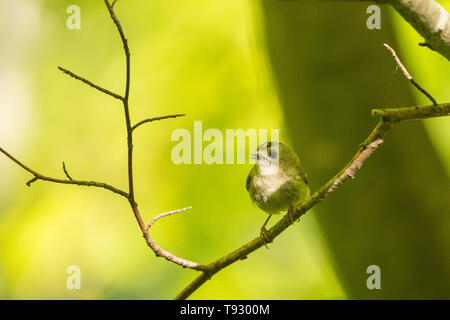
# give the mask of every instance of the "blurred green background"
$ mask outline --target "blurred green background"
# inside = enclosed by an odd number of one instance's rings
[[[132,56],[131,108],[133,120],[174,113],[186,113],[188,117],[154,123],[135,132],[135,170],[137,199],[145,221],[162,212],[193,205],[192,211],[160,220],[152,231],[152,238],[166,250],[200,263],[209,263],[257,236],[266,215],[252,204],[243,184],[252,165],[176,165],[171,162],[171,133],[179,127],[193,131],[193,120],[203,120],[203,129],[280,128],[280,140],[296,148],[315,190],[345,165],[377,121],[369,116],[371,108],[430,104],[404,78],[383,46],[384,41],[394,47],[416,80],[440,102],[450,101],[450,63],[441,56],[416,44],[423,39],[389,7],[381,6],[382,30],[367,30],[366,25],[368,3],[335,3],[311,1],[202,0],[138,1],[120,0],[115,9],[129,40]],[[226,268],[191,296],[195,299],[307,299],[450,298],[450,118],[405,123],[393,128],[382,147],[364,166],[355,180],[347,183],[270,244],[270,250],[260,249],[243,261]],[[104,181],[126,190],[126,143],[121,103],[62,74],[56,67],[60,65],[114,91],[122,92],[124,81],[124,61],[121,42],[102,1],[0,0],[0,145],[39,172],[62,178],[62,160],[74,178]],[[155,257],[144,242],[127,203],[115,194],[102,190],[37,182],[29,189],[24,184],[32,177],[0,154],[0,299],[171,299],[198,274]],[[372,264],[381,266],[381,290],[366,289],[367,267]],[[73,3],[81,7],[81,30],[68,30],[66,8]],[[73,264],[81,267],[81,290],[68,290],[66,268]],[[439,1],[449,11],[450,1]]]

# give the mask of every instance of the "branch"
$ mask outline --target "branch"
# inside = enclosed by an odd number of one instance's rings
[[[440,117],[450,115],[450,103],[438,104],[432,98],[433,106],[386,109],[374,109],[371,115],[376,115],[382,118],[366,139],[360,146],[356,153],[349,163],[336,175],[320,188],[305,202],[301,206],[294,209],[291,215],[287,214],[277,223],[273,227],[269,229],[265,237],[265,242],[271,242],[281,233],[307,212],[313,207],[323,201],[330,193],[334,191],[345,181],[349,178],[354,178],[356,173],[373,152],[382,144],[385,134],[389,130],[393,124],[406,120],[430,118],[431,117]],[[246,259],[248,255],[266,244],[261,241],[261,237],[258,237],[225,256],[205,266],[205,271],[177,295],[175,299],[186,299],[215,274],[224,268],[240,260]],[[391,51],[397,63],[406,77],[412,81],[412,78],[397,56],[392,48],[385,44],[386,48]],[[411,81],[423,93],[428,93],[416,83]]]
[[[130,52],[127,40],[125,36],[121,25],[118,19],[115,14],[113,7],[116,2],[115,0],[111,6],[107,0],[104,1],[109,12],[110,16],[118,31],[123,44],[126,62],[126,77],[125,94],[122,100],[124,108],[127,136],[128,158],[128,180],[129,188],[130,204],[135,203],[134,194],[133,171],[133,140],[131,122],[130,114],[129,109],[129,99],[130,77],[130,71],[131,67],[130,58]],[[144,225],[141,217],[136,216],[142,231],[145,229],[145,225]]]
[[[0,152],[2,153],[25,170],[30,173],[34,176],[31,180],[27,182],[27,186],[31,186],[32,183],[38,180],[48,181],[51,182],[63,184],[69,184],[83,186],[88,186],[102,188],[106,189],[122,196],[128,199],[128,194],[125,192],[108,184],[100,182],[79,180],[67,179],[62,179],[49,177],[39,173],[25,165],[16,158],[7,152],[7,151],[0,147]]]
[[[110,5],[108,0],[104,0],[105,3],[112,19],[114,23],[115,24],[120,36],[124,47],[124,51],[126,59],[126,79],[125,94],[123,98],[123,100],[128,100],[129,95],[130,83],[130,51],[128,46],[128,42],[123,31],[123,29],[115,13],[113,8],[116,3],[117,0],[113,1],[114,2]]]
[[[207,270],[207,267],[185,259],[178,257],[163,249],[155,243],[151,238],[148,231],[153,224],[160,219],[164,217],[191,209],[193,207],[188,207],[186,208],[180,209],[160,214],[155,217],[146,228],[144,232],[144,237],[146,241],[149,246],[155,253],[159,257],[163,257],[167,260],[179,265],[185,268],[189,268],[200,271],[204,271]]]
[[[419,91],[423,94],[436,106],[437,104],[436,100],[423,88],[413,79],[407,70],[398,57],[394,49],[391,48],[388,44],[384,44],[385,47],[390,51],[394,58],[394,59],[404,75]]]
[[[69,174],[66,168],[65,163],[64,161],[63,163],[63,170],[67,178],[71,181],[73,181],[73,180]]]
[[[134,130],[143,124],[155,121],[167,119],[181,117],[186,116],[186,114],[176,114],[172,115],[169,115],[157,117],[146,119],[139,122],[132,127],[132,130]]]
[[[192,206],[191,206],[189,207],[188,207],[171,211],[164,213],[162,213],[153,218],[151,222],[146,226],[146,231],[148,231],[149,230],[151,226],[153,226],[155,222],[164,217],[178,213],[186,211],[192,209]]]
[[[439,3],[433,0],[389,0],[388,3],[420,34],[424,37],[426,45],[431,49],[439,53],[450,61],[450,15]]]
[[[432,117],[450,116],[450,103],[443,103],[436,105],[431,105],[419,107],[406,107],[402,108],[382,109],[372,109],[372,115],[380,116],[384,118],[389,119],[392,123],[404,120],[411,120],[424,119]]]
[[[128,42],[126,38],[122,27],[115,13],[113,8],[116,3],[116,0],[110,5],[108,0],[103,0],[118,31],[123,44],[124,52],[126,60],[126,78],[125,93],[122,102],[123,102],[127,136],[128,158],[128,182],[129,186],[128,197],[129,202],[135,217],[147,243],[157,256],[165,257],[167,260],[179,265],[197,270],[206,270],[202,265],[180,258],[164,250],[153,242],[148,232],[148,228],[157,220],[163,216],[160,215],[153,219],[149,226],[146,226],[138,209],[138,205],[135,199],[134,190],[133,167],[133,130],[140,126],[141,124],[152,121],[152,119],[145,120],[140,122],[133,127],[131,125],[131,120],[129,108],[130,75],[131,64],[130,61],[130,51],[128,46]],[[176,115],[174,116],[167,116],[170,117],[176,117],[182,115]],[[160,119],[154,118],[155,121]],[[170,213],[172,214],[180,211]],[[164,117],[160,117],[162,120]]]
[[[329,188],[328,192],[332,192],[347,179],[350,178],[354,179],[357,171],[361,168],[363,164],[374,151],[383,143],[383,139],[377,139],[369,144],[366,149],[365,149],[352,161],[350,166],[339,176]]]
[[[134,192],[133,169],[133,140],[129,105],[130,72],[131,67],[130,58],[130,52],[127,40],[124,34],[121,24],[116,16],[113,8],[116,3],[114,0],[111,6],[108,0],[104,0],[106,6],[109,12],[110,16],[118,31],[123,44],[126,63],[126,77],[125,94],[122,100],[123,104],[126,125],[127,141],[127,165],[129,196],[128,200],[133,210],[136,219],[143,233],[145,229],[145,224],[137,208],[137,204],[135,200]]]
[[[292,213],[292,218],[287,214],[271,228],[267,232],[266,241],[271,242],[280,234],[297,220],[312,208],[321,202],[343,182],[350,177],[354,177],[356,172],[360,169],[364,161],[376,150],[383,140],[385,133],[391,128],[392,124],[405,120],[446,116],[450,111],[450,102],[436,106],[417,107],[390,109],[374,109],[373,114],[382,116],[380,121],[361,145],[351,161],[336,175],[321,187],[305,202],[301,206],[294,209]],[[206,270],[178,294],[175,299],[179,300],[187,298],[215,274],[226,267],[240,260],[246,259],[249,254],[255,251],[264,245],[259,236],[229,254],[205,266]],[[426,117],[422,116],[426,113]]]
[[[59,66],[58,67],[59,71],[60,70],[71,77],[76,79],[100,91],[117,99],[122,100],[123,100],[123,97],[117,94],[99,86],[84,78],[80,76],[79,76],[72,72]]]

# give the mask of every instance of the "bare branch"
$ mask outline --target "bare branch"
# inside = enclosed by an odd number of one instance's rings
[[[163,249],[154,242],[151,238],[148,231],[149,229],[155,222],[164,217],[191,209],[193,207],[188,207],[181,209],[175,210],[168,212],[159,214],[154,218],[152,220],[143,232],[145,238],[148,245],[154,252],[158,257],[163,257],[167,260],[174,263],[179,265],[185,268],[189,268],[200,271],[206,271],[207,267],[185,259],[179,257]]]
[[[390,51],[394,58],[397,64],[402,71],[402,72],[407,79],[422,93],[436,106],[437,104],[436,100],[424,89],[414,80],[411,76],[398,57],[394,49],[389,46],[388,44],[384,44],[385,47]]]
[[[7,151],[0,147],[0,152],[5,155],[25,170],[35,176],[34,178],[27,182],[27,186],[30,186],[34,181],[40,180],[63,184],[69,184],[83,186],[89,186],[101,188],[106,189],[122,196],[128,199],[129,197],[127,193],[123,191],[108,184],[99,182],[92,181],[74,180],[68,180],[49,177],[41,174],[32,169],[25,165],[16,158],[7,152]]]
[[[192,209],[192,205],[188,207],[184,208],[162,213],[153,218],[151,222],[146,226],[146,231],[148,231],[153,224],[158,220],[164,217],[174,214],[186,211]]]
[[[67,178],[71,181],[73,181],[73,180],[69,174],[66,168],[65,163],[64,161],[63,163],[63,170]]]
[[[124,52],[126,60],[126,78],[125,93],[123,99],[122,98],[124,108],[125,122],[126,122],[128,158],[128,170],[129,198],[131,207],[135,201],[134,194],[133,163],[133,139],[132,132],[131,119],[129,109],[129,104],[130,76],[131,65],[130,60],[130,52],[127,40],[125,36],[121,25],[114,11],[113,6],[115,4],[115,0],[111,6],[108,0],[104,0],[106,6],[110,14],[110,16],[118,31],[123,44]],[[141,223],[143,218],[137,217],[140,225],[141,230],[144,231],[145,225]]]
[[[30,187],[32,183],[38,180],[38,178],[37,177],[33,177],[32,179],[27,182],[26,183],[27,186]]]
[[[134,130],[140,126],[146,123],[167,119],[181,117],[186,116],[186,114],[176,114],[172,115],[169,115],[157,117],[146,119],[139,122],[132,127],[132,130]]]
[[[116,26],[122,41],[124,47],[124,51],[126,58],[126,79],[125,94],[123,98],[123,100],[127,100],[128,101],[130,85],[130,51],[128,46],[128,42],[123,31],[123,29],[120,23],[120,22],[115,14],[113,7],[116,2],[117,1],[113,1],[112,5],[109,4],[108,0],[104,0],[105,3],[109,11],[111,17],[113,21]]]
[[[122,100],[123,100],[123,97],[113,92],[101,87],[82,77],[77,75],[74,73],[70,71],[59,66],[58,67],[59,71],[60,70],[71,77],[76,79],[100,91],[117,99]]]

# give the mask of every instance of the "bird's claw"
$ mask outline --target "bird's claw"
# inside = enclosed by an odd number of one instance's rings
[[[292,225],[294,223],[293,212],[294,208],[291,206],[290,206],[287,213],[290,219]],[[297,222],[299,220],[298,218]]]
[[[266,245],[271,242],[273,242],[268,240],[268,232],[266,228],[262,226],[260,234],[260,239],[264,246],[268,249],[270,248]]]

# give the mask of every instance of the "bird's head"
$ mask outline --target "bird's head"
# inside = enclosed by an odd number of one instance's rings
[[[275,174],[278,170],[280,162],[285,155],[287,147],[281,143],[277,142],[268,142],[263,144],[257,148],[257,152],[250,157],[256,161],[256,165],[261,173],[266,174]]]
[[[257,152],[250,157],[256,161],[256,165],[261,174],[266,175],[276,174],[280,168],[283,170],[289,170],[289,168],[299,166],[299,160],[296,154],[290,148],[283,144],[279,142],[268,142],[263,144],[257,148]]]

